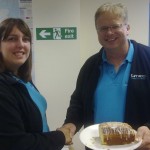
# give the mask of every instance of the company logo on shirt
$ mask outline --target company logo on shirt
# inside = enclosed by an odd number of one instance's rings
[[[140,80],[145,80],[146,79],[146,75],[141,75],[131,74],[131,79]]]

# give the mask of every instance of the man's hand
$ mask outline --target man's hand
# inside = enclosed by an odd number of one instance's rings
[[[62,131],[65,137],[65,145],[69,145],[72,144],[72,137],[70,135],[70,129],[63,127],[59,128],[57,128],[57,130]]]
[[[63,127],[69,129],[70,131],[70,135],[72,139],[74,135],[76,130],[76,126],[72,123],[66,123],[68,124],[64,124]]]
[[[138,128],[136,138],[137,139],[139,140],[142,139],[142,143],[140,147],[136,149],[139,150],[150,150],[150,132],[149,128],[145,126],[142,126]]]

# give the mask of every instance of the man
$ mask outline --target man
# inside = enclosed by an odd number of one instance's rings
[[[137,138],[142,138],[142,143],[139,149],[144,150],[150,149],[150,129],[149,131],[150,123],[150,78],[150,47],[140,44],[133,40],[129,40],[128,37],[130,29],[130,26],[128,22],[128,14],[127,9],[124,5],[120,4],[116,4],[106,3],[99,7],[95,14],[95,26],[97,31],[99,42],[102,46],[101,50],[96,54],[90,57],[85,63],[81,69],[78,78],[76,88],[71,97],[70,105],[68,109],[65,122],[64,127],[69,128],[73,136],[84,124],[84,128],[85,127],[92,125],[96,123],[100,123],[110,121],[114,121],[125,122],[131,125],[135,129],[137,130]]]

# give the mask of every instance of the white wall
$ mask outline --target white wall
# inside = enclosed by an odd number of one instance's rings
[[[48,106],[47,115],[50,126],[52,130],[59,126],[63,123],[70,96],[75,85],[75,82],[79,68],[79,50],[80,52],[79,38],[76,40],[48,40],[42,41],[36,40],[34,41],[35,73],[35,78],[36,84],[40,90],[46,98],[48,102]],[[51,27],[63,27],[74,26],[79,28],[79,23],[80,13],[79,2],[72,0],[63,0],[63,4],[61,0],[33,0],[33,24],[34,28]],[[35,29],[34,34],[35,36]]]
[[[56,128],[61,126],[65,118],[66,110],[69,104],[70,96],[75,88],[76,80],[79,70],[82,65],[87,58],[93,54],[99,51],[100,47],[101,47],[98,42],[96,33],[94,25],[94,15],[96,10],[100,5],[109,0],[33,0],[33,25],[34,39],[35,77],[35,81],[38,88],[41,92],[46,98],[48,103],[47,115],[49,124],[51,130],[55,130]],[[122,2],[126,4],[128,8],[129,12],[129,20],[131,28],[130,38],[137,40],[137,41],[147,45],[148,43],[148,39],[149,29],[148,24],[149,18],[148,13],[148,4],[149,0],[110,0],[116,2]],[[36,28],[57,27],[77,27],[78,34],[76,40],[48,40],[42,41],[36,40]],[[79,134],[77,134],[74,139],[74,146],[75,150],[82,150],[84,146],[80,143],[79,138]]]

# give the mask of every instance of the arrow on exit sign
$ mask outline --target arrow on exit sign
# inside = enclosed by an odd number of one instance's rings
[[[42,38],[46,38],[51,35],[51,33],[45,30],[42,30],[39,34]]]

